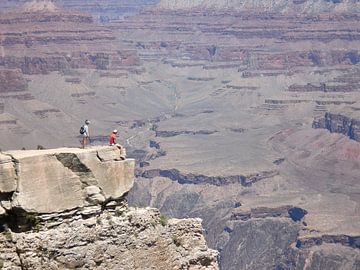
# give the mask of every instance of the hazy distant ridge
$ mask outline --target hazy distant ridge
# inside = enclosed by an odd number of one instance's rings
[[[177,9],[190,9],[194,8],[207,9],[233,9],[241,11],[246,10],[268,11],[277,12],[292,12],[315,13],[327,11],[346,12],[360,12],[360,1],[356,0],[291,0],[293,1],[285,0],[209,0],[161,0],[158,6],[161,8],[174,10]]]

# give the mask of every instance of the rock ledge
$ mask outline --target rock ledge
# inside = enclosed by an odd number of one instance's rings
[[[2,211],[19,210],[37,214],[54,213],[94,205],[100,205],[111,199],[119,199],[132,188],[134,181],[134,171],[135,161],[131,159],[121,160],[119,150],[115,147],[97,147],[86,149],[64,148],[48,150],[18,151],[12,151],[0,154],[0,203]]]

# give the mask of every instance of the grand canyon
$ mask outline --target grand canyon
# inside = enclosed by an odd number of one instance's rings
[[[360,269],[360,2],[355,0],[286,0],[266,1],[261,0],[205,1],[167,0],[155,1],[69,0],[47,1],[3,0],[0,4],[0,147],[6,154],[8,150],[65,147],[80,147],[79,129],[85,119],[90,119],[92,146],[106,145],[108,136],[113,129],[119,129],[119,142],[126,147],[128,156],[136,160],[134,185],[127,195],[128,203],[134,207],[157,207],[163,215],[174,218],[201,218],[206,242],[210,248],[217,250],[220,269]],[[8,196],[8,191],[0,189],[0,198]]]

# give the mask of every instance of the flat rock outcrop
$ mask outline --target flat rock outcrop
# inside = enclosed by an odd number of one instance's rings
[[[100,147],[82,150],[66,148],[51,150],[21,151],[6,152],[0,155],[0,194],[5,193],[10,194],[2,204],[9,205],[9,211],[14,208],[33,213],[54,213],[81,207],[100,204],[111,199],[115,200],[120,198],[131,189],[134,181],[133,176],[135,161],[130,159],[120,160],[119,150],[115,147]]]
[[[119,149],[107,146],[84,149],[66,148],[47,150],[25,151],[13,151],[0,154],[0,269],[153,269],[170,269],[217,270],[217,251],[209,249],[206,244],[200,219],[169,219],[154,208],[129,208],[124,195],[133,187],[135,161],[131,159],[121,160]]]

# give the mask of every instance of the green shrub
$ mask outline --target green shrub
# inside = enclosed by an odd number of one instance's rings
[[[10,230],[11,229],[6,228],[8,229],[5,229],[2,233],[8,241],[12,241],[12,234]]]
[[[37,150],[44,150],[46,148],[41,145],[38,145],[37,148]]]
[[[181,240],[175,235],[173,235],[172,238],[173,243],[177,246],[178,246],[178,247],[182,245]]]
[[[168,222],[168,217],[164,215],[160,215],[160,223],[162,226],[166,226]]]

